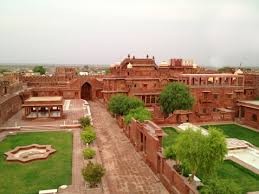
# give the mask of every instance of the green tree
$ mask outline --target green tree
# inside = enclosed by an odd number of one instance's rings
[[[128,112],[132,109],[134,109],[140,107],[144,107],[144,103],[139,99],[135,97],[129,97],[125,95],[121,94],[116,94],[111,97],[108,103],[108,107],[109,111],[113,113],[113,114],[120,115],[124,115],[128,114]]]
[[[159,98],[159,102],[161,106],[164,113],[168,115],[169,114],[176,110],[185,110],[192,109],[192,107],[194,103],[194,98],[191,94],[188,87],[184,84],[180,83],[170,83],[165,87],[161,93]]]
[[[226,67],[219,68],[217,71],[220,73],[234,73],[235,72],[235,68],[226,66]]]
[[[110,69],[108,68],[106,69],[105,70],[105,74],[107,75],[111,73]]]
[[[2,74],[6,72],[10,72],[10,70],[6,69],[0,69],[0,74]]]
[[[33,68],[33,72],[36,73],[40,73],[40,75],[42,75],[46,73],[46,69],[42,66],[36,66]]]
[[[205,177],[208,177],[214,174],[218,165],[222,163],[227,152],[226,141],[223,133],[214,128],[209,128],[209,131],[208,135],[203,135],[200,130],[195,131],[191,129],[189,129],[179,134],[177,138],[174,146],[174,150],[177,160],[179,160],[183,166],[189,170],[192,174],[190,181],[192,182],[194,177],[197,173],[201,174]]]
[[[222,179],[215,178],[211,179],[203,186],[200,192],[202,194],[241,194],[241,187],[237,184],[231,180],[226,179]]]
[[[99,183],[101,182],[101,178],[104,176],[105,172],[105,170],[103,166],[99,164],[94,164],[90,161],[87,165],[87,166],[82,169],[82,174],[84,178],[84,180],[88,182],[90,185],[90,187],[94,187]]]
[[[149,112],[146,108],[142,107],[139,107],[135,109],[131,109],[127,115],[125,117],[125,123],[128,124],[131,122],[132,118],[141,122],[144,122],[145,120],[149,120],[151,119],[151,115],[150,110]]]
[[[163,153],[166,159],[176,159],[176,157],[173,147],[173,145],[171,146],[166,147],[163,151]]]

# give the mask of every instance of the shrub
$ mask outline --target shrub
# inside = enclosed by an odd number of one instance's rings
[[[105,170],[103,166],[99,164],[94,164],[91,162],[89,162],[86,167],[85,166],[82,170],[82,174],[84,178],[84,180],[88,182],[90,185],[90,187],[94,187],[99,183],[101,182],[101,178],[104,176],[105,172]]]
[[[83,151],[83,155],[85,159],[92,159],[95,155],[96,154],[95,150],[94,150],[90,148],[85,148]]]
[[[147,109],[142,107],[138,107],[138,108],[130,110],[128,114],[125,117],[125,123],[128,124],[131,122],[132,118],[133,118],[141,122],[144,122],[146,120],[150,120],[151,118],[151,114]]]
[[[91,119],[87,116],[83,117],[82,116],[79,120],[79,122],[82,128],[87,127],[85,126],[90,126],[91,124]]]
[[[109,111],[113,113],[114,114],[120,115],[124,115],[128,114],[131,109],[134,109],[140,107],[144,107],[144,103],[139,99],[135,97],[129,97],[125,95],[119,94],[117,94],[112,96],[108,103],[108,107]]]
[[[89,125],[90,126],[85,126],[83,129],[83,131],[94,131],[94,130],[93,126]]]
[[[88,144],[92,143],[96,138],[96,133],[92,130],[85,130],[81,132],[81,138],[86,145],[86,143]]]
[[[173,146],[169,146],[165,148],[164,151],[164,155],[166,159],[176,159],[176,157],[175,153],[173,149]]]

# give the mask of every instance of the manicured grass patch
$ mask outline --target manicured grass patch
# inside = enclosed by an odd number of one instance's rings
[[[259,189],[259,176],[245,168],[231,161],[227,160],[223,162],[223,163],[219,168],[216,173],[219,179],[228,179],[232,180],[238,184],[239,184],[242,189],[242,192],[245,193],[251,191],[258,191]],[[163,146],[164,148],[170,146],[175,142],[176,138],[179,134],[180,133],[176,131],[176,129],[169,127],[167,127],[163,129],[167,136],[163,137]],[[232,126],[233,128],[230,130],[226,127],[226,129],[221,127],[221,126],[230,126],[228,125],[217,125],[217,127],[222,129],[225,134],[230,137],[234,137],[240,139],[244,139],[248,141],[248,139],[242,138],[237,137],[236,135],[248,132],[256,133],[256,132],[250,130],[242,127],[238,129],[237,134],[234,134],[236,133],[231,131],[236,130],[236,126],[240,127],[236,125]],[[202,179],[204,183],[207,180],[203,180],[202,175],[198,175],[198,177]],[[203,126],[204,128],[208,128],[210,126]],[[255,138],[255,136],[258,138],[258,134],[257,134],[253,137]],[[255,142],[254,145],[256,145]]]
[[[163,129],[163,130],[167,135],[168,136],[164,136],[163,138],[162,145],[163,143],[163,148],[170,146],[175,142],[177,135],[178,137],[179,132],[175,129],[171,127],[166,127],[161,129]]]
[[[225,178],[230,179],[239,184],[242,189],[242,192],[245,193],[253,191],[258,191],[259,189],[259,175],[258,175],[239,165],[229,160],[226,160],[220,168],[218,169],[217,174],[219,178]]]
[[[248,141],[249,142],[258,147],[259,147],[259,133],[251,130],[247,128],[238,125],[232,124],[227,124],[225,125],[210,125],[211,126],[219,128],[223,131],[226,136],[231,138],[235,138]],[[208,129],[209,125],[205,125],[201,127]]]
[[[65,184],[71,184],[71,177],[72,173],[71,169],[72,165],[72,133],[68,132],[38,132],[34,133],[21,133],[14,136],[9,136],[4,140],[0,144],[0,193],[11,194],[17,193],[22,194],[36,194],[40,190],[58,188],[58,186]],[[40,161],[34,161],[24,164],[17,162],[6,162],[4,154],[5,152],[15,148],[17,146],[33,144],[33,143],[40,144],[50,144],[53,148],[57,150],[56,153],[52,154],[48,159]]]

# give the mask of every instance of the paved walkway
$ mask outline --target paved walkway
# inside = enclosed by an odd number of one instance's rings
[[[86,190],[85,190],[83,177],[81,174],[81,170],[83,167],[83,159],[81,142],[80,133],[80,129],[74,129],[73,132],[73,149],[72,172],[72,185],[69,186],[69,188],[59,193],[66,194],[86,194]]]
[[[167,191],[159,180],[154,174],[149,167],[145,164],[140,155],[136,152],[134,148],[122,131],[118,126],[114,118],[112,118],[103,105],[98,102],[90,102],[94,127],[97,133],[97,143],[100,150],[101,154],[102,161],[106,169],[106,174],[105,178],[107,182],[110,193],[115,194],[119,193],[120,194],[128,193],[133,194],[141,193],[156,194],[168,193]]]

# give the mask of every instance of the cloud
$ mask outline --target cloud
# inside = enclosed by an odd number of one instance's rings
[[[259,60],[257,54],[259,47],[259,3],[255,0],[221,0],[217,1],[197,0],[130,0],[109,0],[79,0],[75,1],[69,0],[46,0],[42,1],[28,0],[10,0],[0,2],[0,23],[1,27],[0,34],[0,62],[73,63],[110,63],[120,60],[129,53],[139,56],[154,55],[160,61],[173,57],[181,57],[192,58],[198,63],[206,65],[221,66],[228,64],[239,64],[240,60],[248,64],[257,65]]]

